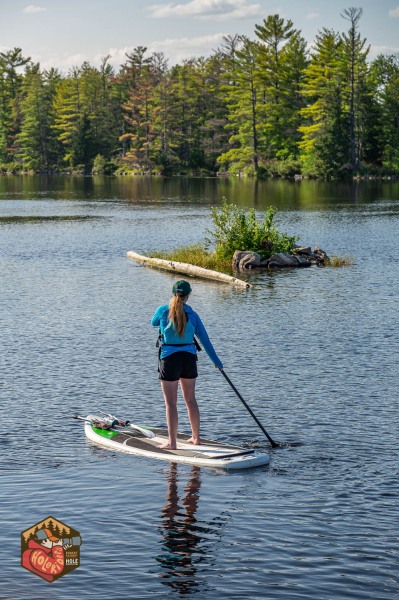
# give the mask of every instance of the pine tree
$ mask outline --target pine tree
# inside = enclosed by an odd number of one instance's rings
[[[172,75],[175,104],[175,113],[177,118],[179,141],[178,153],[183,167],[196,170],[203,169],[215,171],[217,167],[216,160],[219,153],[217,149],[222,139],[226,140],[226,135],[223,128],[226,122],[226,106],[222,91],[222,63],[217,53],[206,59],[202,57],[198,59],[186,61],[181,68],[174,69]]]
[[[23,57],[21,48],[16,47],[11,50],[4,52],[0,52],[0,163],[6,163],[15,160],[15,141],[20,129],[22,117],[21,112],[21,89],[23,81],[23,76],[17,69],[30,63],[30,57]]]
[[[84,169],[87,166],[88,152],[86,135],[88,134],[88,115],[84,112],[83,97],[81,86],[81,70],[75,67],[69,72],[68,76],[60,82],[54,101],[54,108],[56,115],[55,122],[53,127],[58,134],[58,139],[62,144],[64,148],[64,153],[63,160],[71,168],[79,167]]]
[[[154,138],[152,147],[154,161],[160,168],[161,173],[165,175],[173,173],[174,169],[178,167],[180,161],[176,151],[178,146],[174,131],[176,124],[174,116],[174,107],[175,101],[173,93],[171,79],[167,60],[162,53],[154,53],[152,56],[152,61],[154,72],[153,117],[153,124]]]
[[[233,173],[243,171],[251,173],[257,173],[259,165],[259,149],[258,145],[260,116],[259,115],[259,90],[257,84],[257,69],[259,49],[259,44],[242,35],[239,40],[241,45],[234,48],[234,55],[230,58],[233,70],[231,74],[232,81],[227,90],[228,128],[233,132],[229,139],[230,149],[222,154],[218,159],[219,164]]]
[[[343,76],[340,65],[342,40],[339,35],[332,30],[324,28],[317,34],[310,62],[305,71],[302,86],[302,94],[307,100],[307,105],[299,111],[305,122],[297,128],[302,134],[302,138],[298,145],[301,151],[301,158],[305,174],[324,177],[328,177],[336,173],[339,168],[346,162],[349,147],[347,133],[348,121],[344,112],[342,94],[342,84]]]
[[[395,55],[386,56],[380,55],[373,62],[370,69],[370,78],[372,82],[374,91],[373,98],[375,98],[378,109],[378,118],[374,119],[377,141],[375,145],[380,149],[380,154],[378,163],[374,155],[374,162],[383,166],[386,171],[390,173],[397,173],[399,170],[399,57]]]
[[[229,134],[226,130],[228,109],[224,91],[225,89],[225,77],[226,73],[225,69],[224,58],[221,52],[217,51],[206,61],[204,74],[206,90],[205,98],[204,121],[201,127],[203,133],[202,140],[202,147],[204,159],[204,167],[214,172],[218,170],[217,158],[228,149],[228,142]]]
[[[100,69],[93,68],[87,63],[83,63],[81,71],[81,80],[82,98],[83,106],[89,122],[89,133],[91,141],[92,151],[90,152],[91,158],[95,155],[99,154],[109,159],[118,142],[117,132],[115,130],[115,106],[111,92],[111,83],[114,73],[112,67],[108,64],[109,56],[102,59]]]
[[[348,158],[351,168],[356,171],[360,169],[362,160],[363,141],[364,125],[362,105],[367,94],[364,84],[367,73],[367,67],[366,58],[369,52],[369,46],[366,48],[366,39],[362,39],[358,30],[358,24],[363,12],[360,8],[351,7],[343,11],[341,16],[350,23],[350,27],[348,31],[342,35],[343,42],[341,46],[341,65],[345,77],[344,96],[346,103],[346,108],[348,116],[349,128],[348,134],[349,138],[349,154]]]
[[[54,70],[46,71],[41,74],[39,65],[35,65],[26,70],[23,86],[23,99],[21,103],[21,110],[22,120],[20,133],[16,135],[17,158],[21,160],[25,168],[38,171],[48,170],[54,167],[58,161],[60,149],[53,129],[54,117],[53,103],[56,87],[60,80],[59,74]]]
[[[259,51],[257,58],[256,80],[260,99],[259,111],[262,118],[259,137],[261,155],[266,162],[276,160],[294,160],[298,153],[297,142],[299,138],[298,129],[300,123],[299,112],[304,103],[301,93],[301,83],[307,63],[306,43],[300,32],[294,29],[292,21],[283,19],[276,14],[268,16],[261,25],[255,25],[255,32],[259,41]]]
[[[58,139],[64,147],[64,153],[63,160],[72,168],[82,169],[86,172],[91,172],[93,162],[95,157],[99,155],[109,158],[117,145],[118,139],[117,131],[115,127],[115,100],[111,91],[111,84],[113,76],[113,71],[107,64],[108,57],[103,60],[101,70],[92,67],[86,62],[79,68],[75,67],[69,73],[67,77],[60,82],[54,102],[54,109],[56,113],[54,128],[58,134]]]
[[[203,143],[207,109],[206,72],[206,60],[201,58],[196,60],[192,59],[184,61],[182,65],[177,65],[173,67],[170,74],[171,82],[171,90],[173,101],[174,136],[176,151],[182,169],[199,169],[204,166],[205,160]]]
[[[130,80],[130,87],[127,100],[123,107],[126,122],[128,126],[127,131],[119,140],[129,145],[123,160],[134,168],[143,171],[151,172],[154,166],[153,153],[153,144],[155,136],[153,129],[153,110],[154,100],[153,93],[156,81],[151,58],[146,56],[147,48],[139,46],[132,53],[127,55],[128,63],[125,68]]]

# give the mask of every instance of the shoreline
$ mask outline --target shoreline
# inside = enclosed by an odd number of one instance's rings
[[[118,179],[119,178],[138,178],[142,177],[166,179],[177,178],[195,178],[199,179],[203,178],[212,179],[244,179],[258,181],[287,181],[295,183],[300,183],[301,181],[312,182],[338,182],[342,183],[359,182],[371,182],[375,181],[388,182],[392,182],[399,181],[399,174],[383,175],[354,175],[351,177],[341,177],[319,178],[309,177],[300,175],[275,177],[277,176],[261,176],[242,174],[216,173],[178,173],[172,174],[150,173],[131,173],[129,172],[105,174],[107,173],[89,173],[64,171],[60,172],[56,171],[45,171],[41,172],[23,171],[0,171],[0,177],[12,176],[15,177],[72,177],[91,178],[98,177]]]

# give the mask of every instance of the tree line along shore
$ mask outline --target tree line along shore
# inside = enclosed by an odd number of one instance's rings
[[[271,14],[255,27],[254,39],[240,35],[229,35],[209,57],[193,59],[171,66],[162,53],[148,53],[147,48],[139,46],[126,55],[126,61],[117,70],[109,64],[110,55],[103,58],[99,68],[86,62],[63,75],[56,69],[44,70],[17,48],[0,53],[0,172],[62,172],[118,174],[157,174],[250,175],[280,177],[306,177],[325,178],[363,176],[391,177],[399,174],[399,55],[381,55],[369,61],[369,42],[360,34],[361,8],[347,8],[341,13],[344,32],[323,27],[310,48],[291,20]]]

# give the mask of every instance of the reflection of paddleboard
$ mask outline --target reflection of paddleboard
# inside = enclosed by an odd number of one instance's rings
[[[168,439],[167,431],[162,429],[142,427],[135,429],[133,424],[125,427],[121,426],[104,429],[94,426],[103,420],[100,416],[89,415],[85,423],[85,436],[95,443],[110,449],[157,459],[202,466],[231,470],[244,469],[269,464],[269,456],[265,454],[256,454],[253,450],[209,440],[203,440],[200,446],[186,443],[190,436],[179,433],[177,437],[177,450],[159,449],[160,445],[166,443]],[[145,431],[156,435],[152,437],[144,434]]]

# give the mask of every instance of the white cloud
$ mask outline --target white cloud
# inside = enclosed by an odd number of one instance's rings
[[[151,6],[148,9],[153,17],[157,18],[178,17],[193,17],[202,19],[223,20],[253,17],[261,14],[261,6],[258,4],[248,4],[247,0],[191,0],[185,4],[159,4]]]
[[[209,56],[214,49],[221,44],[223,37],[227,35],[226,33],[217,33],[219,34],[208,35],[191,38],[172,38],[154,42],[149,47],[149,52],[163,52],[168,59],[174,64],[190,58],[202,56]]]
[[[371,43],[370,47],[370,51],[368,57],[372,59],[376,58],[379,54],[388,55],[395,54],[399,53],[399,47],[390,46],[384,45],[372,45]]]
[[[81,66],[82,63],[86,61],[90,62],[90,58],[85,54],[81,53],[75,53],[77,54],[64,55],[61,66]]]
[[[126,54],[132,52],[135,48],[135,46],[127,46],[129,47],[117,48],[111,48],[106,52],[101,53],[97,54],[94,58],[94,65],[100,65],[103,58],[110,55],[109,62],[110,64],[116,67],[121,65],[126,62]]]
[[[399,17],[399,6],[396,7],[389,10],[389,16],[392,17]]]
[[[162,52],[171,64],[181,63],[183,60],[203,56],[209,56],[221,43],[226,33],[217,33],[219,34],[201,36],[192,38],[170,38],[159,41],[154,41],[148,44],[148,56],[154,52]],[[121,48],[111,48],[106,52],[96,55],[94,60],[94,64],[99,65],[104,56],[110,55],[109,63],[117,67],[126,62],[126,54],[130,53],[134,50],[135,46],[130,46]]]
[[[80,67],[85,60],[92,63],[91,57],[81,53],[73,54],[68,54],[66,53],[58,55],[52,55],[50,51],[46,51],[45,59],[42,54],[32,54],[32,62],[39,62],[42,70],[47,70],[54,68],[61,72],[62,74],[66,74],[73,67]],[[98,60],[98,63],[94,63],[99,65],[101,60]]]
[[[223,37],[227,35],[225,32],[220,34],[210,35],[193,38],[183,38],[167,39],[159,41],[155,41],[148,44],[147,56],[149,56],[154,52],[162,52],[168,60],[170,65],[179,64],[184,60],[201,56],[209,56],[213,50],[217,48],[222,42]],[[131,53],[135,50],[136,46],[126,46],[121,48],[112,47],[105,51],[97,54],[93,57],[82,53],[74,54],[66,54],[55,55],[48,52],[41,54],[32,55],[33,62],[39,62],[43,70],[54,68],[58,69],[61,73],[66,75],[71,68],[76,66],[80,67],[84,61],[88,61],[93,66],[99,67],[104,57],[110,55],[109,62],[116,70],[127,61],[126,54]]]
[[[310,12],[312,13],[308,13],[305,18],[307,20],[312,20],[318,18],[320,16],[318,12]]]
[[[27,5],[22,11],[22,12],[30,14],[36,13],[43,12],[47,11],[47,9],[39,6],[33,5]]]

